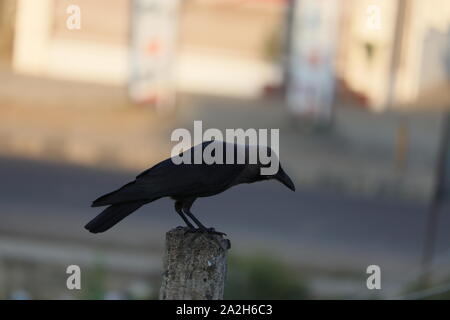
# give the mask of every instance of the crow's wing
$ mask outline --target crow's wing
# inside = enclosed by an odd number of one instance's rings
[[[135,180],[118,189],[99,198],[93,202],[92,206],[102,206],[133,201],[140,201],[145,200],[149,202],[165,196],[197,196],[217,193],[232,185],[234,180],[245,169],[245,164],[175,164],[172,158],[169,158],[148,169],[137,176]],[[218,147],[222,146],[225,160],[227,150],[226,143],[219,141],[207,141],[193,147],[184,152],[191,152],[191,159],[194,160],[194,152],[200,148],[204,151],[207,146],[214,142]],[[237,157],[237,145],[231,144],[234,149],[234,157]]]
[[[246,165],[232,164],[181,164],[177,165],[173,163],[171,159],[167,159],[137,176],[135,181],[129,183],[117,190],[107,194],[99,198],[93,202],[92,206],[102,206],[121,203],[125,202],[147,200],[149,202],[165,196],[192,196],[213,193],[217,190],[226,189],[228,185],[232,185],[233,181],[244,169]]]
[[[136,184],[143,187],[147,190],[151,190],[154,197],[172,196],[200,195],[231,185],[234,180],[244,169],[246,165],[232,164],[182,164],[176,165],[169,159],[162,163],[157,167],[143,175],[138,176],[136,180]]]

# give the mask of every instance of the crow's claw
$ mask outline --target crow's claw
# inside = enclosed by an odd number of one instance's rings
[[[227,234],[219,231],[217,231],[213,228],[209,228],[205,231],[210,234],[214,234],[223,236],[227,236]]]
[[[185,231],[185,234],[190,233],[198,233],[213,234],[217,235],[226,236],[226,234],[222,232],[217,231],[213,228],[201,229],[203,228],[192,228]]]
[[[184,234],[193,233],[198,233],[199,231],[199,229],[195,228],[187,228],[189,229],[185,230]]]

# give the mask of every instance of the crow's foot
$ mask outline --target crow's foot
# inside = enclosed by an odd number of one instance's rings
[[[223,236],[227,236],[227,234],[219,231],[217,231],[213,228],[208,228],[206,232],[210,234],[220,235]]]
[[[217,231],[213,228],[191,228],[187,230],[186,229],[185,233],[197,233],[210,234],[217,235],[226,236],[226,233],[221,232]]]

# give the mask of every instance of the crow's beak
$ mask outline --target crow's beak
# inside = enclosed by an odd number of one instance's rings
[[[277,180],[293,191],[296,189],[294,184],[288,175],[284,172],[282,168],[280,167],[278,172],[275,176],[276,181]]]

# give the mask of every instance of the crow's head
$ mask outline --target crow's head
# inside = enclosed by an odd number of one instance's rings
[[[266,156],[266,160],[262,160],[259,152],[258,154],[259,180],[275,179],[280,182],[291,190],[295,192],[295,186],[290,177],[286,173],[281,166],[278,156],[270,147],[260,146],[256,150],[265,152]]]
[[[262,175],[261,173],[261,180],[274,179],[278,181],[284,185],[291,190],[294,191],[296,190],[295,186],[292,180],[291,179],[282,168],[280,165],[278,171],[276,174],[270,175]]]
[[[277,180],[283,184],[291,190],[294,191],[296,190],[295,186],[291,179],[285,172],[280,165],[278,172],[272,177]]]

